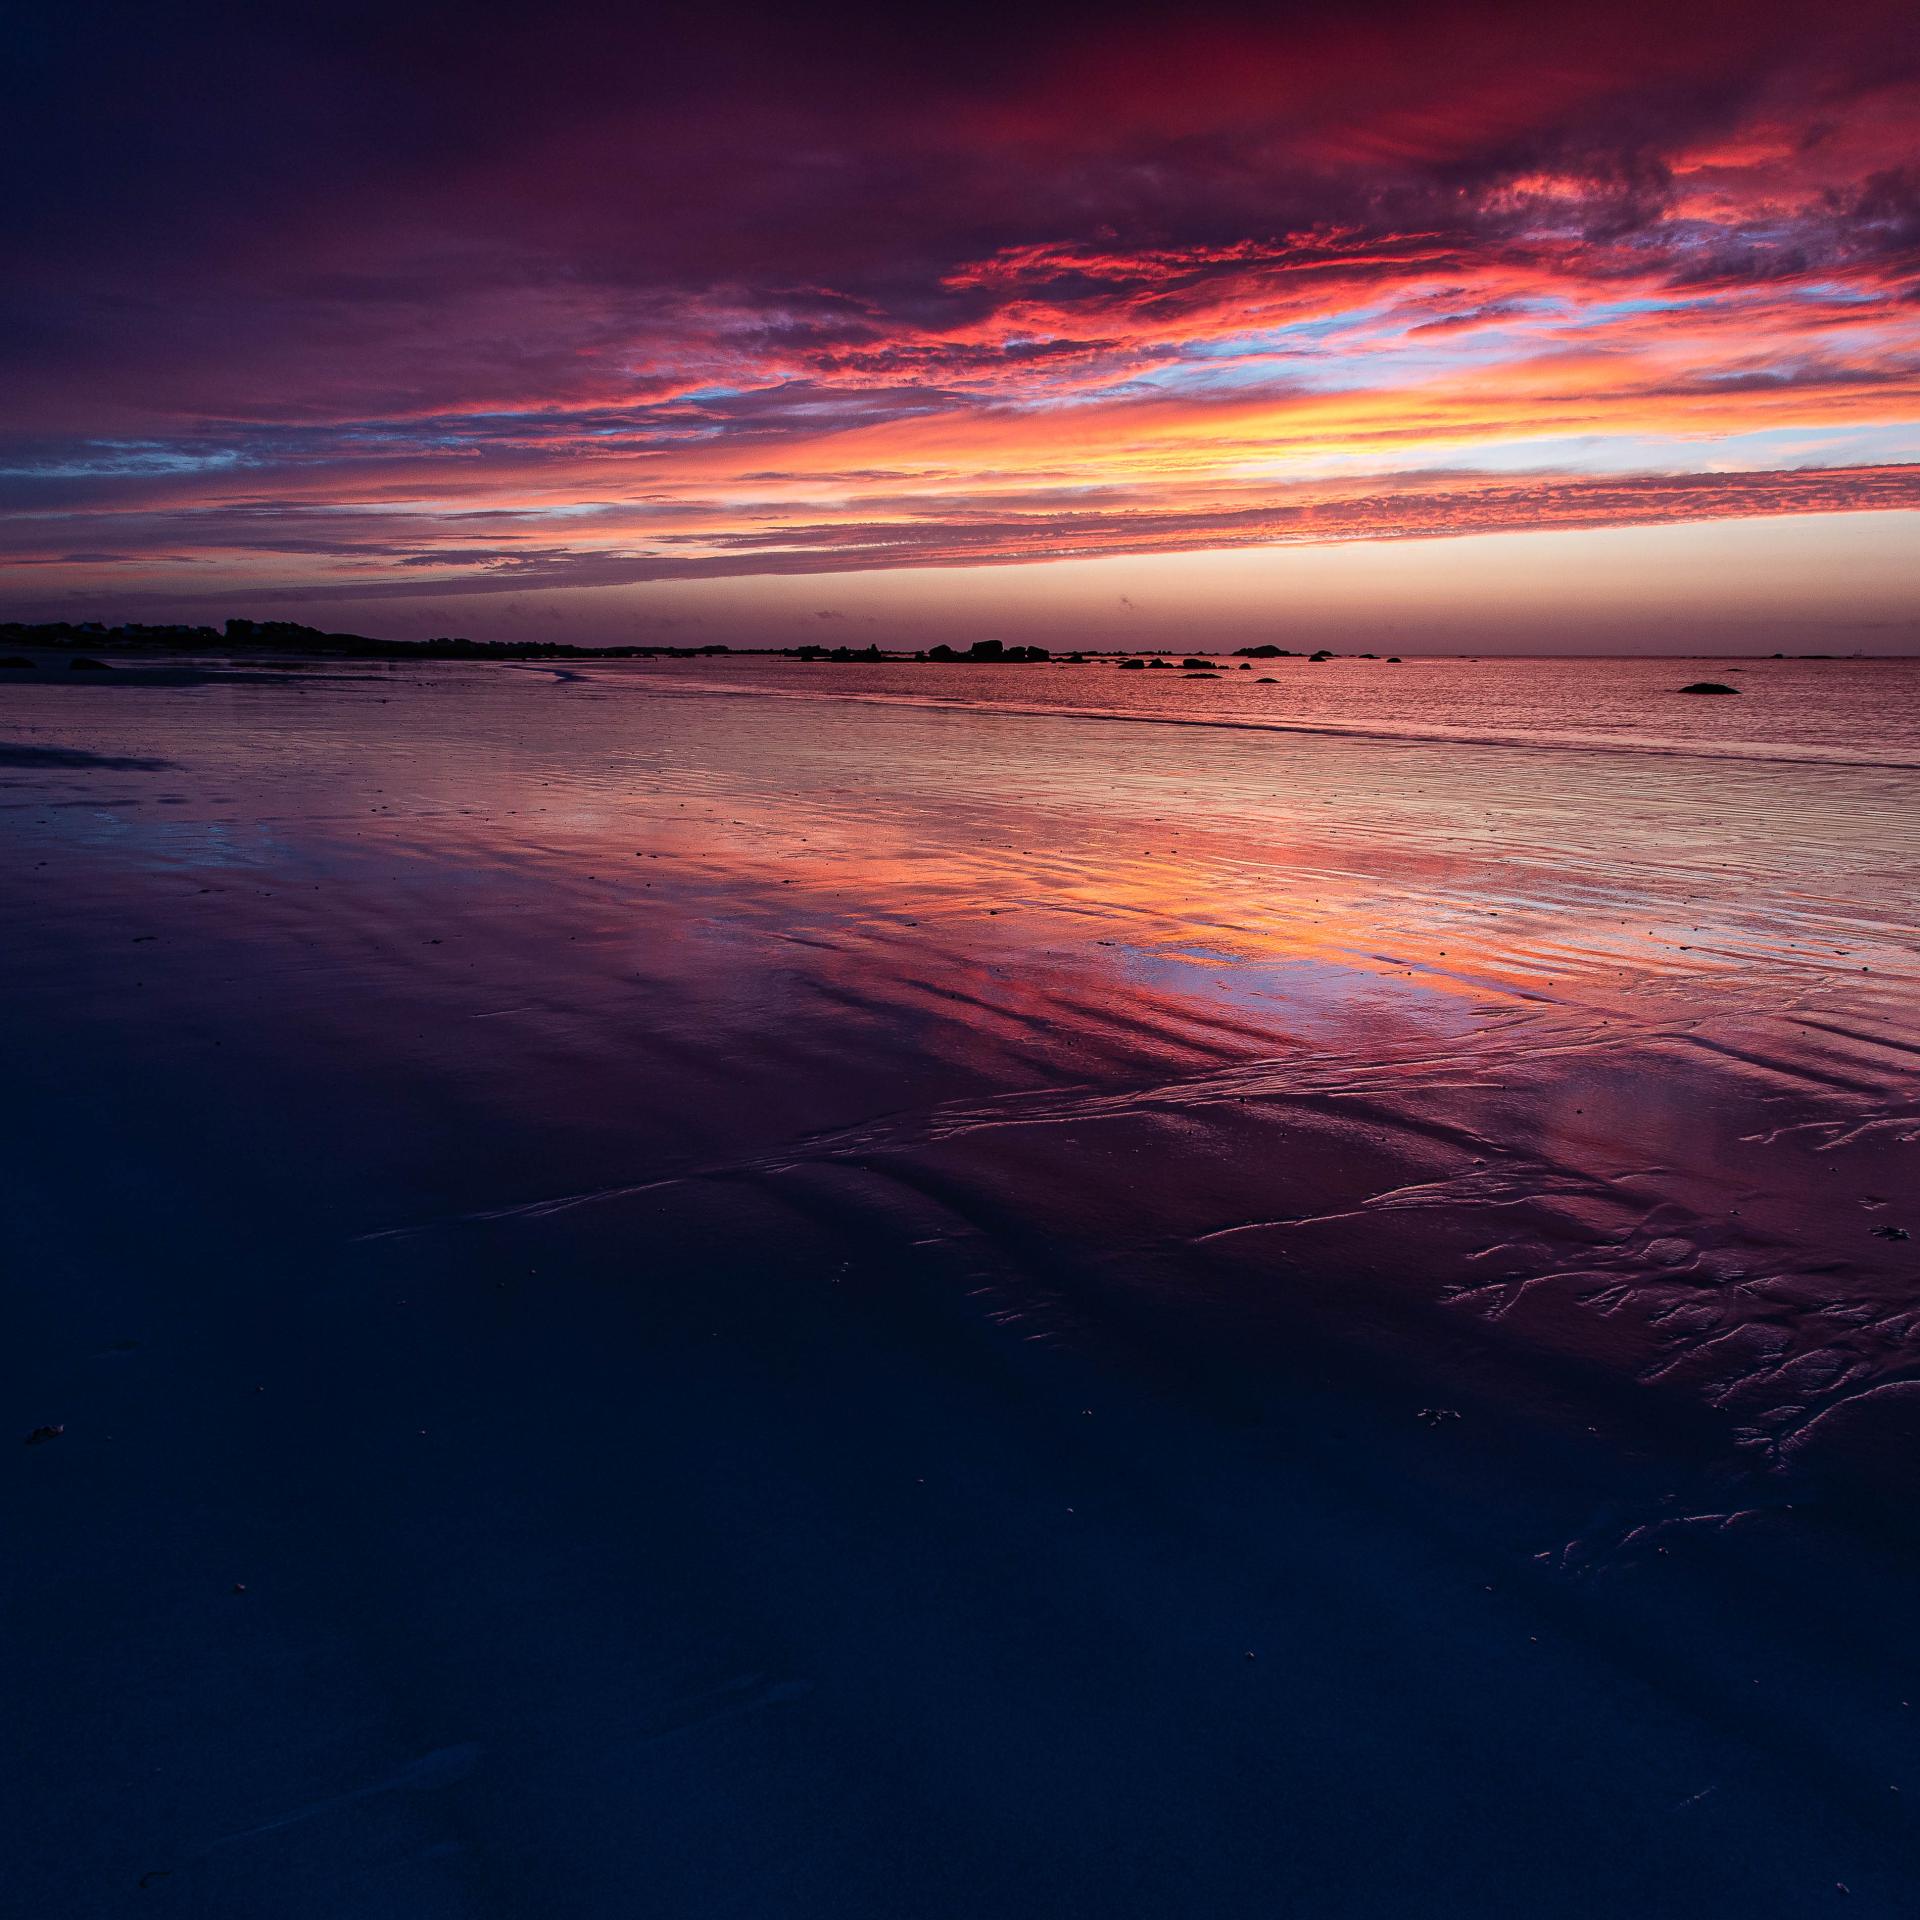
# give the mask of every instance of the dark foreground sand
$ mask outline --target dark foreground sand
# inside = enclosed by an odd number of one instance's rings
[[[1916,1218],[1912,776],[1892,769],[1306,738],[847,706],[451,670],[378,680],[16,694],[0,718],[0,1163],[5,1228],[10,1788],[0,1818],[6,1908],[31,1915],[371,1916],[1770,1915],[1913,1911],[1916,1847]]]

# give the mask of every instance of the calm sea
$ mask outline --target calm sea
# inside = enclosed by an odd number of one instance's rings
[[[1112,660],[999,667],[769,661],[663,662],[612,670],[762,693],[972,706],[1062,714],[1469,741],[1617,747],[1764,758],[1793,758],[1920,766],[1920,659],[1777,660],[1572,658],[1410,658],[1398,664],[1350,656],[1314,663],[1300,657],[1246,663],[1213,655],[1214,681],[1188,676],[1173,655],[1168,670],[1123,671]],[[1737,697],[1685,695],[1678,690],[1700,680],[1733,685]]]

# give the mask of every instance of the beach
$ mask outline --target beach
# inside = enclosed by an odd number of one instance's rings
[[[9,1897],[43,1915],[1307,1915],[1903,1912],[1917,1867],[1920,1113],[1920,663],[1906,660],[1222,660],[1216,681],[1085,667],[814,664],[733,659],[541,666],[345,663],[20,677],[0,692],[0,1019],[11,1442]]]

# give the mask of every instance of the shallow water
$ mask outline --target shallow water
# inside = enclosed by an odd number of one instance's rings
[[[1225,654],[1207,657],[1207,674],[1181,671],[1182,656],[1148,656],[1164,666],[1128,671],[1109,658],[1012,666],[764,661],[654,662],[597,669],[597,675],[636,674],[657,682],[787,697],[1020,711],[1067,716],[1474,743],[1570,747],[1920,767],[1920,674],[1913,659],[1815,659],[1375,658],[1343,655],[1319,662],[1300,656],[1243,662]],[[1685,695],[1681,689],[1702,682],[1733,686],[1737,697]]]
[[[21,1326],[4,1388],[20,1429],[66,1427],[14,1461],[35,1572],[14,1590],[13,1634],[45,1655],[22,1708],[48,1769],[25,1797],[40,1910],[103,1914],[163,1894],[198,1912],[607,1913],[644,1884],[666,1912],[1167,1912],[1806,1911],[1841,1883],[1892,1902],[1911,1873],[1914,1395],[1920,937],[1920,663],[1746,662],[1739,701],[1674,694],[1727,662],[1278,662],[1211,682],[1104,668],[882,668],[729,661],[574,668],[309,669],[279,677],[0,687],[0,1026],[14,1087],[4,1145]]]

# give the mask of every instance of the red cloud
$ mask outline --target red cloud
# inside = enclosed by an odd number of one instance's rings
[[[10,276],[0,295],[3,550],[75,585],[141,576],[156,554],[232,569],[271,551],[296,585],[432,587],[436,578],[807,568],[851,553],[859,566],[1459,529],[1900,504],[1920,408],[1920,44],[1910,11],[1874,3],[1776,13],[1716,4],[1551,17],[1507,6],[1264,13],[1033,15],[1016,35],[936,16],[873,38],[771,16],[723,34],[668,12],[633,43],[475,10],[457,43],[324,19],[253,26],[204,44],[130,30],[36,94],[14,139],[42,176],[5,208]],[[1419,479],[1459,466],[1561,469],[1551,481]],[[118,130],[110,153],[62,137],[81,112]],[[1598,464],[1662,469],[1654,479],[1606,479]],[[309,73],[339,81],[317,115]],[[896,475],[876,509],[863,474]]]

